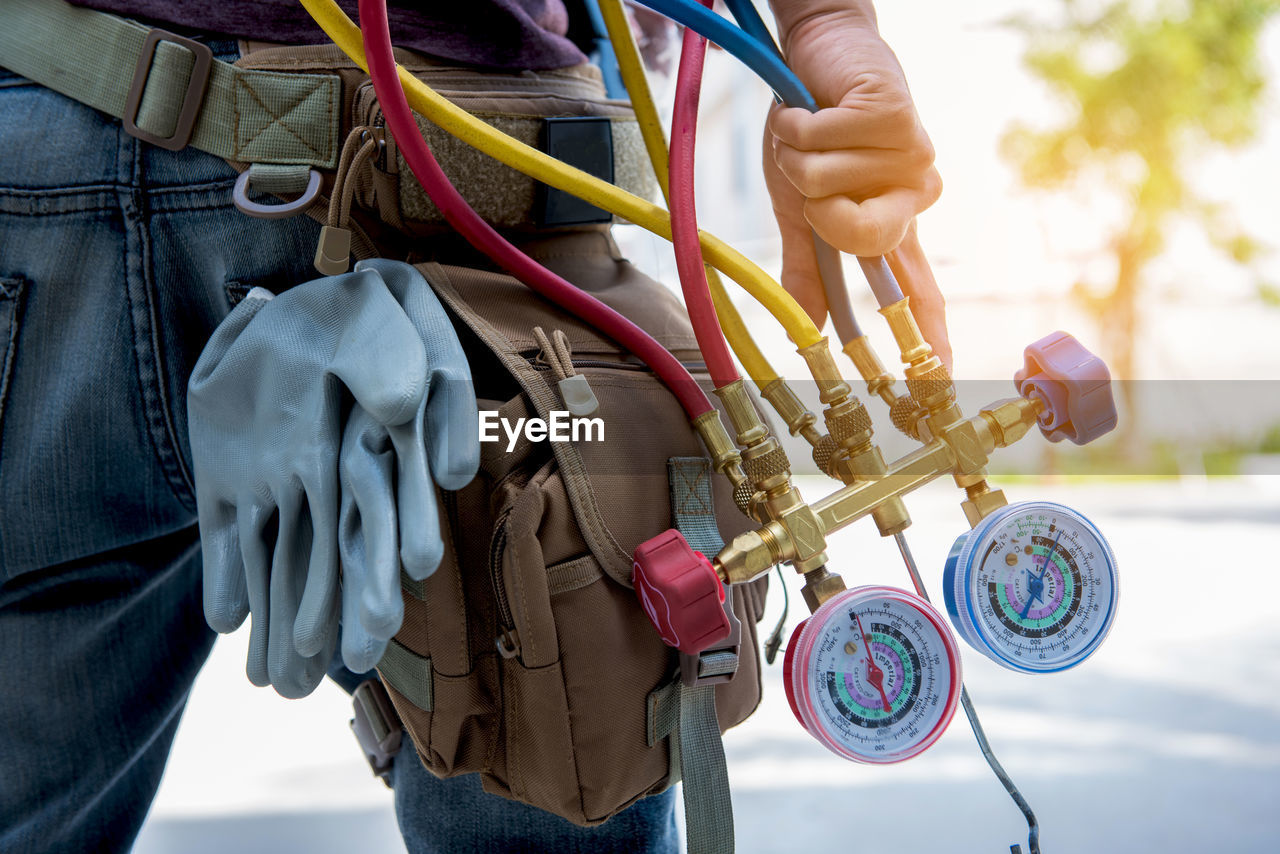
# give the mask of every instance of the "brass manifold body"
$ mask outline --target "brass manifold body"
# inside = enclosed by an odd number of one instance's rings
[[[808,505],[792,485],[787,457],[762,423],[740,381],[718,391],[742,449],[740,470],[726,452],[721,459],[734,470],[735,498],[762,525],[733,539],[715,558],[714,565],[722,580],[731,585],[756,579],[779,563],[788,563],[805,576],[804,598],[811,611],[845,588],[842,578],[827,570],[826,537],[864,516],[872,515],[882,536],[899,534],[911,523],[902,496],[947,473],[966,494],[961,505],[971,526],[1007,502],[1002,492],[988,487],[985,470],[991,452],[1019,440],[1036,424],[1044,405],[1039,399],[1018,398],[995,402],[968,419],[961,413],[950,377],[921,334],[904,299],[881,310],[900,348],[909,394],[896,398],[890,388],[893,381],[864,340],[856,343],[854,361],[871,391],[896,406],[895,422],[910,420],[908,433],[921,439],[922,446],[887,465],[874,442],[871,418],[840,375],[825,340],[800,350],[817,382],[828,434],[819,434],[814,414],[805,411],[785,383],[772,384],[761,391],[783,417],[793,435],[802,434],[814,447],[814,458],[822,470],[846,484],[830,495]]]

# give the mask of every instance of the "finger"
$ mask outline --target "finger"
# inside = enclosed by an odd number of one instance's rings
[[[243,509],[237,517],[241,555],[244,566],[248,601],[252,618],[248,652],[247,675],[252,684],[262,687],[270,684],[268,665],[270,614],[268,545],[275,532],[272,525],[273,515],[271,506],[250,500],[240,502]]]
[[[300,698],[310,693],[323,675],[323,667],[318,675],[312,671],[307,658],[298,653],[294,640],[294,630],[310,548],[311,522],[308,514],[304,511],[302,497],[292,485],[281,490],[276,497],[279,508],[278,532],[272,562],[269,587],[270,605],[267,666],[270,683],[283,697]]]
[[[774,149],[774,156],[780,170],[803,195],[810,197],[841,195],[863,198],[891,186],[906,186],[923,187],[932,160],[921,155],[892,149],[852,148],[824,151],[803,151],[780,142]]]
[[[902,240],[912,219],[936,200],[941,192],[941,181],[935,170],[930,170],[930,178],[925,189],[895,187],[859,202],[845,196],[833,196],[806,200],[804,210],[806,219],[825,240],[845,253],[870,257],[883,255],[897,246]]]
[[[315,655],[327,644],[329,636],[337,631],[338,599],[338,478],[335,464],[328,462],[309,474],[304,484],[307,512],[304,517],[311,520],[310,553],[297,615],[294,625],[294,643],[299,653],[306,658]]]
[[[393,451],[386,431],[360,410],[355,410],[344,437],[341,464],[343,489],[340,522],[340,545],[343,569],[342,580],[343,609],[342,613],[344,657],[355,642],[356,636],[347,636],[359,626],[359,634],[384,641],[398,631],[404,615],[399,580],[400,561],[397,522],[399,511],[395,499]],[[346,665],[355,671],[350,660]]]
[[[775,217],[778,224],[782,248],[782,286],[790,293],[819,328],[826,322],[827,306],[813,244],[812,229],[804,217],[804,197],[782,174],[775,161],[770,146],[770,138],[767,131],[762,166]]]
[[[931,161],[933,157],[932,144],[920,123],[913,104],[909,100],[895,99],[886,101],[868,98],[860,103],[855,101],[841,106],[822,109],[812,113],[805,109],[790,107],[774,107],[769,116],[769,130],[779,141],[799,150],[810,151],[873,147],[925,152]]]
[[[905,295],[910,298],[910,308],[922,333],[950,374],[953,368],[953,356],[946,325],[945,300],[933,274],[918,238],[916,226],[913,220],[902,243],[886,256],[887,260]]]
[[[405,572],[415,580],[423,580],[432,574],[438,566],[443,555],[443,542],[440,534],[434,485],[425,452],[425,443],[421,420],[389,429],[391,440],[396,450],[397,479],[396,488],[396,504],[399,518],[400,560]]]
[[[227,502],[211,499],[198,504],[199,524],[203,565],[203,607],[206,621],[213,630],[222,633],[230,633],[241,625],[249,611],[249,604],[235,506]]]

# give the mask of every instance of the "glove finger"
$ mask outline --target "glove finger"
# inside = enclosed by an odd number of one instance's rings
[[[202,351],[192,372],[188,386],[188,400],[199,400],[206,384],[231,347],[258,313],[273,297],[270,291],[256,286],[232,310],[217,327]]]
[[[355,674],[363,674],[372,670],[382,658],[388,643],[387,639],[380,639],[373,637],[358,617],[350,620],[344,619],[341,629],[341,651],[344,665]],[[344,591],[344,614],[358,612],[360,606],[358,593],[348,593]],[[347,602],[348,597],[358,601]]]
[[[336,629],[339,602],[338,591],[338,483],[337,472],[327,467],[310,482],[305,483],[305,508],[302,517],[310,521],[310,553],[294,627],[294,643],[299,653],[305,657],[316,655],[327,644],[328,638]]]
[[[290,485],[276,496],[279,509],[279,525],[272,561],[269,587],[270,605],[267,668],[270,684],[285,698],[298,698],[308,695],[320,681],[318,675],[314,679],[307,657],[299,653],[294,642],[294,630],[310,549],[312,528],[310,516],[304,510],[302,496]]]
[[[243,561],[248,603],[252,616],[246,673],[252,684],[261,687],[271,684],[268,669],[269,627],[269,585],[268,540],[273,532],[266,530],[272,516],[271,508],[253,501],[242,503],[242,510],[237,519],[241,557]]]
[[[406,574],[416,580],[425,579],[437,568],[443,554],[443,546],[439,529],[434,482],[426,454],[421,419],[408,424],[390,428],[389,433],[396,452],[396,499],[399,517],[400,561]]]
[[[360,409],[355,408],[344,435],[341,463],[342,488],[339,544],[343,567],[343,655],[349,649],[348,634],[355,625],[373,639],[384,640],[398,632],[403,615],[403,603],[400,595],[398,541],[393,452],[387,431]],[[347,667],[356,670],[349,659]]]
[[[479,434],[477,429],[478,411],[474,389],[468,367],[458,346],[458,360],[434,372],[426,409],[425,438],[430,457],[430,467],[440,488],[451,490],[461,489],[474,478],[479,468],[480,454]]]
[[[429,469],[438,484],[445,489],[459,489],[468,484],[478,471],[480,452],[477,428],[477,407],[469,365],[454,328],[441,303],[423,276],[409,264],[385,259],[371,259],[357,263],[357,270],[375,270],[382,278],[389,291],[399,302],[423,341],[427,362],[431,375],[427,398],[425,437],[429,458]]]
[[[213,630],[222,633],[230,633],[241,625],[249,611],[249,604],[234,504],[211,499],[199,504],[199,526],[202,550],[203,609],[206,621]]]
[[[329,369],[343,382],[360,405],[377,421],[384,424],[398,424],[409,420],[418,410],[427,390],[427,366],[423,341],[400,304],[390,292],[376,270],[365,270],[356,274],[348,286],[361,288],[361,296],[345,319],[345,333],[338,343]]]
[[[342,522],[344,531],[340,539],[343,544],[343,569],[341,590],[342,606],[341,631],[341,651],[344,665],[353,672],[359,674],[367,672],[378,662],[386,643],[373,638],[362,623],[361,613],[366,574],[364,567],[363,544],[354,542],[360,537],[358,530],[361,515],[354,507],[354,499],[349,499],[344,493]]]

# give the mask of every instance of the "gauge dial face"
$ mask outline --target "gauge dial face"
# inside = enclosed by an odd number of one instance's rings
[[[830,750],[846,758],[866,763],[889,763],[903,760],[922,752],[940,736],[955,713],[961,680],[958,647],[942,616],[919,597],[890,587],[864,587],[845,591],[829,600],[794,632],[784,664],[784,678],[791,707],[804,727]]]
[[[1053,672],[1077,665],[1095,651],[1112,625],[1118,591],[1114,554],[1098,529],[1081,514],[1062,505],[1036,501],[1013,504],[991,515],[970,533],[959,538],[948,559],[944,582],[947,606],[958,632],[976,649],[1006,667],[1027,672]]]

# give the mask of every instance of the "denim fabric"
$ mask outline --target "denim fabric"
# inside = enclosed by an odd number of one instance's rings
[[[0,69],[0,369],[0,804],[0,852],[124,851],[130,847],[153,797],[191,685],[214,640],[202,617],[199,549],[185,418],[187,378],[208,336],[230,307],[232,296],[258,284],[277,291],[314,277],[310,262],[319,228],[311,219],[255,220],[238,213],[229,200],[235,173],[221,160],[194,150],[167,152],[125,136],[116,121]],[[644,800],[599,829],[582,829],[542,812],[482,793],[475,778],[436,781],[407,749],[395,766],[397,812],[409,851],[670,851],[676,848],[672,793]],[[224,43],[215,48],[224,59],[235,47]]]

